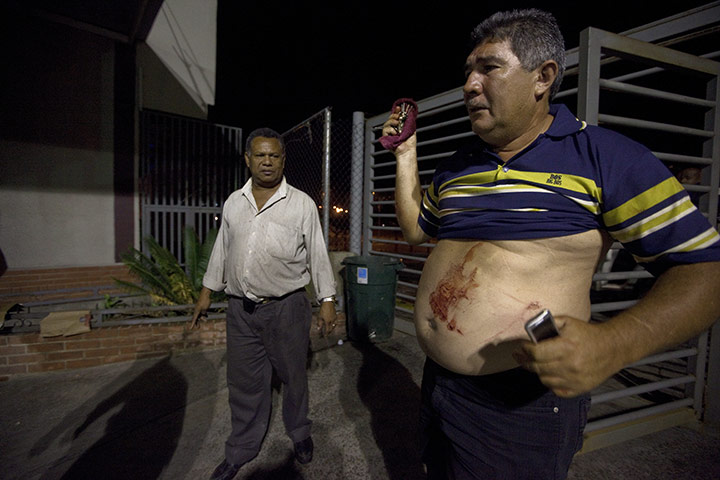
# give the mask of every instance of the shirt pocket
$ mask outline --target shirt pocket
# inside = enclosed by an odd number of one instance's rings
[[[299,231],[291,226],[287,226],[276,223],[270,222],[266,226],[265,250],[270,256],[282,260],[290,261],[294,259],[299,246],[301,242],[301,236]]]

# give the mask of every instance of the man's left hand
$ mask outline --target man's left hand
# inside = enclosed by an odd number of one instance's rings
[[[320,332],[321,336],[325,336],[331,333],[337,325],[336,320],[337,316],[334,302],[331,301],[321,302],[317,323],[317,327]]]
[[[592,324],[573,318],[560,316],[555,319],[560,331],[560,336],[534,344],[529,341],[523,342],[514,355],[515,359],[524,368],[537,374],[543,384],[560,397],[574,397],[589,391],[598,386],[624,366],[616,361],[618,356],[611,339],[612,333],[602,324]]]

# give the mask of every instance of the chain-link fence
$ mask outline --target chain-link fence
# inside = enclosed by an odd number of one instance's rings
[[[283,134],[286,147],[286,157],[285,174],[288,183],[310,195],[317,204],[328,246],[330,251],[349,251],[351,247],[350,233],[351,215],[361,221],[362,202],[351,202],[351,181],[355,181],[362,185],[362,169],[358,178],[351,175],[353,150],[353,125],[352,118],[332,118],[329,107],[309,118]],[[356,211],[353,215],[350,204]],[[362,149],[362,140],[358,146]]]

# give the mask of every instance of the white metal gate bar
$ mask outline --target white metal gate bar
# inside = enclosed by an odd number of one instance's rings
[[[238,188],[243,179],[242,142],[242,129],[159,112],[145,110],[141,112],[140,131],[140,162],[139,187],[141,198],[141,238],[151,236],[183,262],[183,228],[192,226],[202,241],[209,230],[219,226],[223,202],[231,192]]]

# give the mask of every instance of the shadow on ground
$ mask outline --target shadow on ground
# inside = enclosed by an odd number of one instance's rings
[[[56,442],[67,445],[67,452],[46,469],[40,479],[69,479],[92,478],[115,479],[156,479],[169,464],[175,453],[183,430],[186,406],[194,400],[189,397],[189,384],[185,376],[173,363],[169,355],[148,368],[144,369],[128,382],[128,372],[118,377],[65,416],[62,420],[32,446],[29,453],[30,458],[40,456]],[[202,415],[194,417],[194,421],[201,420],[195,427],[200,431],[203,423],[208,427],[212,419],[213,411],[207,411]],[[197,356],[194,368],[218,368],[202,361],[205,357]],[[191,454],[175,460],[184,463],[189,467],[194,460]],[[104,426],[102,435],[96,431]]]
[[[355,365],[346,365],[346,372],[357,371],[354,386],[350,381],[345,382],[340,394],[342,405],[349,410],[353,404],[352,397],[359,397],[370,416],[371,435],[358,434],[361,447],[367,458],[371,458],[377,450],[381,451],[387,478],[394,480],[409,480],[425,478],[419,456],[418,439],[418,418],[420,406],[420,389],[405,366],[396,359],[373,344],[353,342],[351,347],[362,354],[360,369],[355,370]],[[367,419],[357,415],[350,411],[346,411],[347,417],[363,419],[355,425],[356,429],[367,428]]]

